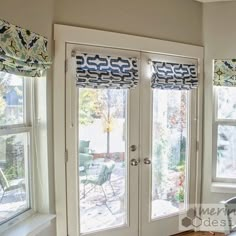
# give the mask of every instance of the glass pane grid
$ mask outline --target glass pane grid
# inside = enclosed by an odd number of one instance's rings
[[[155,89],[153,92],[153,110],[152,133],[152,193],[151,216],[152,220],[180,213],[182,211],[186,210],[188,197],[187,179],[188,149],[188,131],[189,127],[188,120],[188,91],[176,91]]]
[[[219,124],[217,130],[217,150],[216,171],[216,177],[221,178],[232,179],[236,179],[236,151],[235,147],[236,135],[236,126],[229,125],[225,124],[223,125]]]
[[[230,87],[218,86],[220,87],[216,87],[217,99],[216,116],[217,120],[229,120],[236,121],[236,88],[234,87]]]
[[[216,88],[216,127],[217,132],[216,151],[216,168],[215,175],[216,179],[227,180],[232,180],[236,179],[236,154],[234,149],[235,143],[236,121],[236,87],[228,87],[220,86]]]
[[[80,193],[80,231],[83,234],[114,228],[121,227],[127,224],[127,219],[128,211],[127,207],[128,203],[127,194],[128,183],[127,170],[127,90],[103,89],[93,89],[81,88],[79,91],[79,111],[78,118],[79,124],[78,137],[79,135],[78,152],[79,165],[78,167],[80,183],[79,189]]]
[[[14,134],[4,135],[0,136],[0,224],[1,224],[18,215],[24,212],[30,208],[29,184],[28,180],[29,178],[28,167],[28,153],[29,133],[20,133]]]
[[[6,73],[0,72],[0,126],[7,126],[12,125],[23,124],[25,121],[25,102],[24,96],[25,98],[24,79],[21,77],[17,76]]]
[[[4,72],[0,72],[0,225],[21,214],[30,209],[31,205],[31,198],[30,194],[31,188],[29,181],[30,179],[30,168],[28,148],[30,143],[30,137],[31,127],[26,124],[26,116],[28,108],[25,103],[26,99],[26,81],[23,77],[12,75]]]

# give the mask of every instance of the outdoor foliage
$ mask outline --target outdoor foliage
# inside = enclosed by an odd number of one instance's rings
[[[9,123],[16,124],[21,116],[22,117],[21,111],[23,102],[23,87],[12,84],[12,75],[5,73],[0,73],[0,125],[5,125]],[[0,161],[1,159],[0,167],[4,172],[8,180],[14,180],[12,179],[22,178],[24,175],[24,156],[22,143],[16,140],[16,135],[10,135],[8,136],[4,136],[0,137],[0,156],[1,154]],[[7,102],[7,97],[11,92],[14,96]],[[15,104],[11,104],[12,101]]]
[[[79,121],[80,125],[85,125],[85,126],[89,125],[93,123],[95,119],[101,119],[103,124],[103,130],[107,135],[107,157],[110,153],[109,147],[110,149],[110,134],[116,125],[116,118],[125,118],[125,114],[124,105],[126,102],[126,98],[125,93],[127,92],[123,90],[107,89],[88,89],[84,88],[80,89],[79,104]]]
[[[172,202],[172,204],[176,204],[184,202],[185,190],[185,171],[186,149],[187,112],[187,98],[186,94],[182,92],[180,98],[178,94],[173,94],[170,96],[166,94],[169,97],[163,98],[164,94],[155,95],[155,100],[160,107],[156,107],[154,110],[154,122],[153,127],[154,131],[153,150],[153,163],[156,168],[153,168],[153,200],[158,199],[165,199]],[[165,104],[159,101],[161,95],[163,100],[164,98]],[[175,99],[180,99],[179,103]]]

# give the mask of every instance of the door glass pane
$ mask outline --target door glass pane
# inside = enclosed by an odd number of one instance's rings
[[[79,164],[78,168],[80,183],[80,229],[81,233],[85,233],[117,227],[124,226],[127,222],[127,126],[127,90],[99,89],[93,89],[81,88],[79,91],[79,146],[78,152]]]
[[[234,87],[228,87],[218,86],[217,88],[216,86],[218,97],[218,119],[236,119],[236,88]]]
[[[28,133],[18,133],[20,134],[15,134],[0,136],[0,224],[20,213],[30,208],[29,194],[28,179],[29,178],[27,170],[28,168],[27,149],[28,143],[27,141],[28,137]]]
[[[223,125],[219,125],[218,128],[217,150],[217,164],[216,177],[225,178],[236,178],[236,144],[235,146],[236,140],[236,128],[235,126]]]
[[[0,72],[0,126],[11,125],[16,124],[23,123],[24,119],[24,89],[23,78],[19,76],[12,75],[4,72]]]
[[[188,91],[183,91],[165,90],[153,89],[153,110],[152,133],[152,196],[151,215],[152,219],[177,213],[180,211],[185,209],[187,200],[186,176],[188,145]]]

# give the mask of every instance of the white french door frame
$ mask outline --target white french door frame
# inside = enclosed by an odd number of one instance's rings
[[[67,181],[67,159],[71,156],[67,156],[66,147],[66,74],[67,66],[66,47],[67,43],[71,43],[113,48],[143,52],[155,53],[190,58],[198,60],[200,85],[198,89],[197,112],[197,134],[198,150],[196,160],[196,203],[200,203],[201,190],[202,136],[202,118],[203,96],[203,58],[204,52],[203,47],[149,38],[116,33],[76,27],[55,24],[54,27],[55,53],[54,67],[53,92],[54,136],[54,157],[55,179],[55,195],[57,223],[57,236],[63,236],[67,235],[72,236],[76,235],[69,235],[68,226],[68,212],[67,189],[69,181]],[[143,163],[143,158],[145,157],[140,156],[141,163]]]
[[[66,73],[66,145],[67,155],[69,159],[66,166],[67,174],[67,203],[68,235],[79,235],[80,231],[79,223],[80,221],[79,207],[80,203],[78,194],[80,187],[78,172],[79,161],[78,154],[78,149],[77,149],[79,137],[78,128],[78,105],[79,91],[76,85],[76,79],[74,71],[75,69],[75,61],[72,55],[77,52],[98,53],[103,53],[109,55],[121,55],[129,57],[136,57],[140,62],[140,53],[135,51],[120,50],[108,48],[94,47],[85,45],[73,44],[68,43],[66,48],[67,60],[67,65],[68,69]],[[134,235],[138,234],[138,214],[138,204],[139,206],[138,198],[132,200],[132,196],[138,196],[138,185],[139,167],[130,167],[130,160],[132,159],[139,160],[139,128],[139,118],[139,85],[134,89],[127,90],[127,115],[126,119],[127,125],[126,160],[127,170],[126,183],[127,211],[127,224],[112,228],[108,228],[104,230],[100,230],[85,234],[100,236],[106,236],[111,234],[115,236],[124,235]],[[133,152],[130,151],[131,144],[137,146],[137,150]]]
[[[141,154],[141,159],[147,158],[153,162],[152,157],[152,135],[153,129],[152,125],[153,119],[153,89],[151,88],[150,75],[151,68],[150,61],[163,61],[179,63],[193,64],[198,65],[198,60],[190,58],[177,57],[155,53],[142,53],[142,72],[140,84],[141,89],[140,93],[141,99],[140,118],[141,122],[140,141],[142,145]],[[179,233],[179,214],[186,213],[187,209],[171,214],[153,219],[151,217],[151,210],[152,198],[151,194],[152,190],[152,165],[145,165],[144,162],[141,166],[141,172],[142,174],[140,195],[142,200],[142,203],[140,207],[141,213],[141,235],[147,235],[152,236],[160,235],[164,236],[173,235]],[[191,203],[191,206],[195,204],[198,199],[198,190],[194,188],[199,185],[197,179],[197,175],[198,145],[197,131],[198,123],[197,125],[198,120],[197,109],[198,104],[197,100],[198,94],[198,89],[188,90],[188,138],[187,147],[186,184],[186,189],[187,193],[186,200],[186,209]]]

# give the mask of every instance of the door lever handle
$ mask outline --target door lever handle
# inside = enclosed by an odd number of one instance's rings
[[[138,166],[139,162],[138,160],[134,159],[133,158],[130,162],[131,166]]]
[[[149,158],[145,158],[144,160],[144,164],[149,165],[151,164],[151,160]]]

